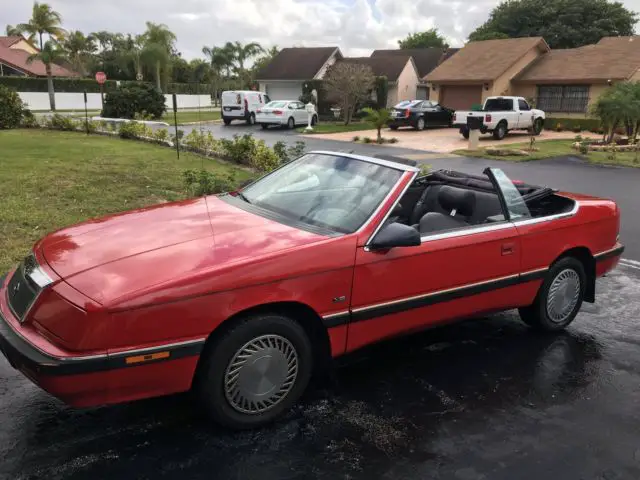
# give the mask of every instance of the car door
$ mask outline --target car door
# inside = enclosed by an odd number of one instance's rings
[[[296,107],[296,123],[300,124],[304,124],[308,122],[307,114],[304,103],[298,101],[298,102],[295,103]]]
[[[532,127],[533,123],[531,113],[531,108],[527,102],[523,99],[518,99],[519,114],[518,129],[527,129]]]
[[[423,235],[420,246],[396,248],[384,251],[375,251],[365,246],[357,248],[351,304],[352,315],[348,335],[348,351],[353,350],[384,338],[420,329],[456,319],[511,308],[520,304],[522,295],[517,284],[520,267],[520,242],[515,226],[504,216],[493,223],[470,226]],[[367,243],[376,236],[375,231]]]

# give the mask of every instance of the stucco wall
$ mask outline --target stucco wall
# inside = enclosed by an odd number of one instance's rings
[[[639,68],[631,78],[630,80],[633,81],[640,81],[640,70]]]
[[[522,72],[525,68],[542,55],[542,52],[536,47],[529,51],[521,58],[510,67],[499,77],[494,81],[489,91],[492,93],[487,96],[512,95],[512,87],[511,80],[517,75]]]
[[[398,103],[399,103],[398,94],[398,89],[396,85],[395,84],[393,85],[389,85],[387,99],[387,108],[390,108],[394,106]]]
[[[28,42],[24,40],[21,40],[10,46],[11,49],[18,49],[26,51],[32,54],[37,53],[37,49],[31,46]]]
[[[397,90],[398,102],[404,100],[412,100],[416,98],[419,79],[417,72],[412,62],[408,60],[398,79],[398,85]],[[394,106],[396,103],[387,106]]]
[[[534,84],[526,84],[512,83],[512,96],[520,96],[529,99],[533,98],[534,100],[537,96],[537,86]]]
[[[84,104],[83,93],[55,93],[56,108],[59,110],[84,110]],[[48,93],[44,92],[19,92],[20,97],[28,106],[32,110],[49,110],[50,106]],[[183,109],[187,108],[210,107],[211,103],[210,95],[177,95],[177,100],[178,108]],[[87,93],[87,107],[91,110],[97,110],[101,109],[101,98],[99,93]],[[172,109],[172,95],[165,95],[165,103],[168,110]]]

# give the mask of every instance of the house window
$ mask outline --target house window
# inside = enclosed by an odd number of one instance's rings
[[[586,112],[589,101],[589,86],[580,86],[582,85],[570,86],[538,86],[537,108],[550,112],[565,112],[582,113]]]

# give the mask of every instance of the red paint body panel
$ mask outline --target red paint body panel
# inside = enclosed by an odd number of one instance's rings
[[[0,310],[8,325],[37,350],[58,359],[88,356],[116,358],[124,352],[180,342],[204,340],[224,322],[244,311],[267,304],[297,303],[305,306],[321,317],[343,314],[344,322],[327,330],[331,353],[335,357],[379,340],[457,319],[531,304],[541,283],[540,279],[407,310],[349,322],[349,314],[416,296],[439,294],[459,287],[480,285],[500,279],[518,278],[522,274],[550,266],[563,252],[579,246],[596,255],[616,247],[620,217],[615,202],[565,193],[580,204],[574,216],[536,223],[508,225],[504,228],[424,242],[418,247],[392,249],[383,253],[367,251],[364,246],[414,175],[408,171],[368,224],[355,234],[331,237],[305,231],[248,212],[215,197],[156,206],[88,222],[56,232],[38,242],[33,250],[40,265],[51,277],[54,283],[39,296],[24,324],[19,323],[6,304],[6,285],[0,289]],[[113,403],[189,390],[198,363],[197,354],[161,362],[78,375],[48,376],[21,369],[47,391],[76,406]],[[618,257],[597,262],[597,275],[602,275],[616,266]]]

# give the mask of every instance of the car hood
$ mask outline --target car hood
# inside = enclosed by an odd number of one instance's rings
[[[43,239],[37,246],[52,269],[70,285],[98,303],[109,304],[122,297],[158,284],[183,280],[199,271],[233,263],[252,260],[277,251],[314,242],[326,238],[319,235],[294,228],[240,209],[216,197],[212,196],[175,203],[165,204],[89,221],[54,233]]]

